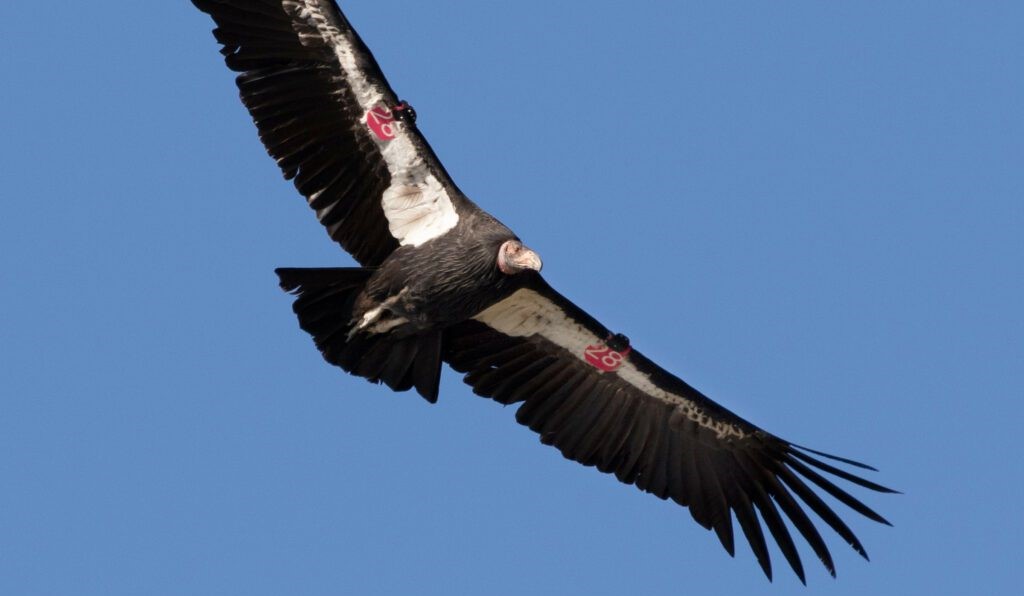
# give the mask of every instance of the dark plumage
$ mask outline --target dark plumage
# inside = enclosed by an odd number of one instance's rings
[[[793,445],[740,418],[644,357],[623,334],[613,333],[550,287],[540,275],[541,261],[514,233],[462,195],[416,127],[416,113],[392,91],[370,52],[332,0],[192,0],[199,9],[213,16],[227,66],[238,73],[238,87],[268,151],[313,209],[330,236],[354,256],[362,268],[277,269],[283,289],[297,294],[293,309],[325,359],[351,373],[400,391],[414,389],[431,402],[437,399],[441,362],[448,362],[478,394],[505,404],[520,403],[515,417],[568,457],[689,509],[696,522],[714,531],[729,554],[734,553],[733,516],[769,579],[772,573],[763,527],[767,529],[801,581],[805,574],[785,518],[834,576],[833,559],[805,507],[866,558],[866,552],[852,531],[817,494],[813,486],[872,520],[887,521],[825,476],[831,475],[872,491],[893,492],[824,461],[828,459],[861,469],[868,466]]]

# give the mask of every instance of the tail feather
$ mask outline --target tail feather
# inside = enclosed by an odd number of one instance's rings
[[[413,363],[412,371],[415,387],[420,394],[431,403],[437,403],[441,369],[441,335],[439,331],[428,335],[418,337],[419,344],[418,348],[419,356]]]
[[[394,391],[407,391],[413,387],[414,381],[410,372],[412,365],[418,354],[419,343],[413,338],[407,338],[396,345],[394,353],[381,373],[381,379]]]
[[[373,380],[380,380],[381,374],[388,362],[391,354],[395,345],[390,342],[378,340],[364,353],[361,356],[358,363],[353,372],[358,375]]]
[[[376,270],[372,268],[278,268],[274,271],[279,277],[281,288],[289,292],[295,292],[307,288],[361,288]]]
[[[418,393],[432,403],[436,402],[439,388],[441,360],[441,332],[399,337],[388,334],[373,335],[365,333],[350,334],[354,325],[353,310],[356,299],[374,271],[368,268],[323,268],[317,269],[281,268],[276,270],[283,289],[298,296],[292,306],[301,328],[310,334],[325,360],[347,371],[377,383],[383,382],[395,391],[405,391],[415,387]]]

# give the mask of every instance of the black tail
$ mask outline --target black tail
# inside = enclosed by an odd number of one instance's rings
[[[352,374],[364,377],[375,383],[383,382],[395,391],[405,391],[414,387],[424,398],[433,403],[437,401],[441,366],[441,331],[426,334],[397,337],[361,333],[348,338],[354,323],[352,313],[357,297],[374,270],[369,268],[280,268],[276,270],[282,289],[297,295],[292,309],[298,316],[300,327],[311,334],[324,359]]]

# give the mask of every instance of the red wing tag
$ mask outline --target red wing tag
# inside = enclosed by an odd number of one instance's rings
[[[621,352],[616,351],[607,346],[602,344],[587,346],[584,351],[584,357],[587,362],[596,368],[605,372],[612,372],[618,369],[625,361],[631,349],[627,348]]]
[[[366,117],[366,121],[368,126],[375,135],[380,139],[386,141],[394,139],[397,129],[398,124],[395,119],[390,110],[384,106],[377,106],[367,112]]]

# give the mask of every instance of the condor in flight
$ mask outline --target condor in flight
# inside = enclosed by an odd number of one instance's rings
[[[333,0],[191,0],[217,22],[214,33],[229,69],[238,72],[237,85],[267,150],[309,204],[330,236],[355,257],[363,268],[277,269],[282,287],[298,295],[293,305],[301,327],[311,335],[325,359],[347,371],[402,392],[413,388],[431,403],[437,400],[442,360],[463,374],[476,393],[504,404],[521,403],[515,417],[570,459],[596,468],[640,489],[689,508],[695,521],[715,533],[731,556],[734,552],[733,516],[769,580],[772,570],[762,523],[802,582],[805,574],[786,517],[831,574],[835,575],[832,556],[806,510],[813,513],[866,559],[866,552],[855,535],[813,487],[876,522],[887,521],[825,476],[831,475],[873,491],[894,492],[822,460],[827,459],[864,469],[868,466],[794,445],[742,419],[641,355],[623,334],[614,333],[550,287],[540,275],[541,259],[505,226],[461,193],[416,127],[415,111],[393,92],[372,55]]]

